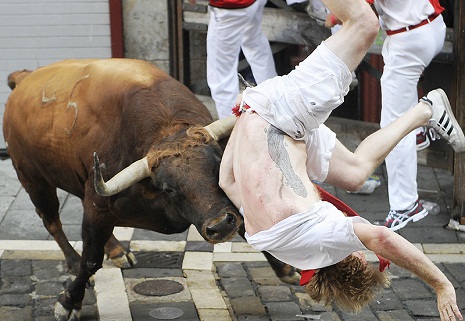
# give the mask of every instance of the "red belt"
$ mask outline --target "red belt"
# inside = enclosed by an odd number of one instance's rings
[[[415,29],[433,21],[439,14],[437,13],[433,13],[426,19],[422,21],[418,24],[417,25],[409,26],[400,29],[394,30],[386,30],[386,34],[390,36],[395,34],[405,32],[410,30]]]

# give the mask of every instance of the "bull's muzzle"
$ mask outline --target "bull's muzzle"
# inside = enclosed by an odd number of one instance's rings
[[[202,232],[204,238],[210,243],[214,244],[224,242],[229,240],[235,236],[239,228],[242,223],[242,217],[238,214],[232,211],[226,213],[220,218],[215,219],[210,221],[205,224]]]

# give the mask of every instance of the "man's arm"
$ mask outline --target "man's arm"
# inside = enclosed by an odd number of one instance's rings
[[[366,247],[372,251],[390,260],[399,266],[415,274],[432,287],[436,292],[439,312],[442,321],[451,320],[464,320],[456,303],[456,297],[455,290],[452,284],[436,265],[431,262],[418,248],[401,236],[394,232],[384,227],[360,223],[354,223],[354,230],[355,233]]]

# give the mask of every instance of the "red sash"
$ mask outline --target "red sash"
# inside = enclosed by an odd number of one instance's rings
[[[235,9],[244,8],[249,6],[255,2],[257,0],[210,0],[209,3],[211,6],[228,9]]]

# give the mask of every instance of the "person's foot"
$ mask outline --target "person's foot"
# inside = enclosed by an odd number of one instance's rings
[[[428,215],[428,211],[417,201],[416,201],[411,209],[405,210],[403,211],[391,210],[388,215],[385,221],[384,226],[385,226],[394,231],[396,231],[404,227],[411,221],[416,222],[422,219]]]
[[[348,191],[348,193],[355,194],[369,194],[373,193],[375,189],[381,185],[381,183],[379,177],[375,175],[371,175],[365,182],[363,186],[357,191],[353,192]]]
[[[465,152],[465,137],[461,128],[454,116],[447,96],[442,89],[435,89],[419,100],[430,105],[432,109],[432,116],[428,123],[428,126],[434,129],[437,134],[448,142],[457,153],[461,152]]]

